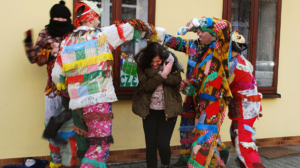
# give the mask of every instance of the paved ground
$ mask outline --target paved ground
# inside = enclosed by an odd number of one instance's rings
[[[284,158],[272,159],[270,160],[263,157],[260,157],[262,162],[266,168],[300,168],[300,156],[298,155],[299,156],[282,157]],[[135,162],[124,164],[108,164],[107,168],[146,168],[146,164],[145,161],[141,161],[143,162]],[[229,161],[226,167],[229,168],[240,168],[238,167],[237,167],[234,160],[235,160],[237,156],[235,152],[231,152],[231,156]],[[288,148],[300,151],[300,146],[285,146]],[[176,162],[178,158],[172,158],[171,160],[171,164]]]

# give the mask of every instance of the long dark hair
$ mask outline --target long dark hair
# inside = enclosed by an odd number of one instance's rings
[[[159,56],[162,61],[162,64],[164,61],[163,46],[161,45],[157,42],[152,42],[144,48],[140,50],[140,51],[135,57],[137,61],[137,66],[139,66],[143,71],[147,68],[151,66],[151,63],[154,57]]]

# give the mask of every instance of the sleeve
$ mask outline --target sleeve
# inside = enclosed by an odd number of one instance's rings
[[[32,41],[28,42],[25,41],[25,48],[27,57],[30,63],[36,63],[38,61],[41,53],[45,48],[47,44],[47,41],[46,36],[44,31],[42,30],[39,34],[39,36],[37,40],[36,44],[34,47]],[[41,66],[45,64],[41,62],[37,64],[40,66]],[[43,59],[39,59],[42,60],[47,62],[48,60]],[[49,55],[49,50],[47,52]],[[45,51],[44,53],[41,54],[45,54]]]
[[[132,26],[128,23],[124,24],[121,24],[117,26],[114,24],[110,26],[104,27],[101,28],[101,31],[105,33],[107,35],[108,41],[113,47],[115,49],[119,46],[126,42],[126,41],[130,41],[133,39],[134,31],[134,27]]]
[[[138,67],[137,66],[138,80],[139,78],[140,88],[142,90],[146,90],[144,91],[150,92],[154,91],[159,85],[163,83],[164,79],[161,75],[158,74],[160,73],[156,73],[152,76],[148,77],[143,71],[143,70]]]
[[[62,63],[61,54],[64,48],[64,40],[61,45],[62,49],[59,53],[57,57],[56,56],[56,60],[51,74],[53,83],[56,85],[58,91],[59,90],[65,90],[67,87],[66,77],[64,72],[62,70],[63,65]]]
[[[166,79],[165,79],[163,83],[164,85],[175,86],[179,86],[182,80],[180,73],[181,72],[174,72],[176,73],[169,74]]]
[[[171,35],[167,34],[165,34],[165,36],[163,44],[167,47],[171,48],[177,51],[183,52],[187,54],[189,53],[189,43],[194,40],[184,39],[183,39],[180,37],[175,37]]]

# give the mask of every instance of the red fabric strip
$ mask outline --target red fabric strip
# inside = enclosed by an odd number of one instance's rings
[[[75,165],[76,163],[76,158],[77,160],[76,156],[77,148],[76,138],[71,138],[69,139],[70,147],[72,155],[70,166],[71,167]]]
[[[119,34],[120,39],[122,39],[125,43],[124,31],[122,26],[120,26],[124,24],[122,22],[121,24],[117,26],[118,36]]]
[[[76,75],[78,76],[68,77],[67,79],[67,83],[70,84],[81,82],[84,82],[84,75]]]
[[[58,147],[56,147],[51,144],[49,144],[49,147],[52,152],[56,153],[60,153],[60,148]]]
[[[62,68],[62,62],[60,54],[58,57],[57,55],[56,61]]]
[[[208,118],[209,118],[213,116],[218,114],[219,112],[219,102],[214,102],[216,103],[213,103],[206,107],[205,111],[206,110],[207,119]]]
[[[214,87],[215,88],[220,89],[220,87],[222,84],[222,80],[220,76],[218,76],[215,80],[211,81],[210,80],[210,85]]]

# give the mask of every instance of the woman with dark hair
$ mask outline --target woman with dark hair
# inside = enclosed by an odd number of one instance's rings
[[[182,114],[182,99],[179,90],[179,86],[182,79],[180,73],[183,72],[183,67],[179,62],[176,56],[157,42],[153,42],[143,49],[135,56],[135,60],[137,63],[137,68],[139,83],[135,91],[133,98],[133,107],[132,109],[135,114],[142,117],[146,143],[146,159],[148,168],[157,168],[157,148],[161,159],[161,168],[168,168],[170,164],[171,153],[170,146],[170,141],[177,120],[177,116]]]

